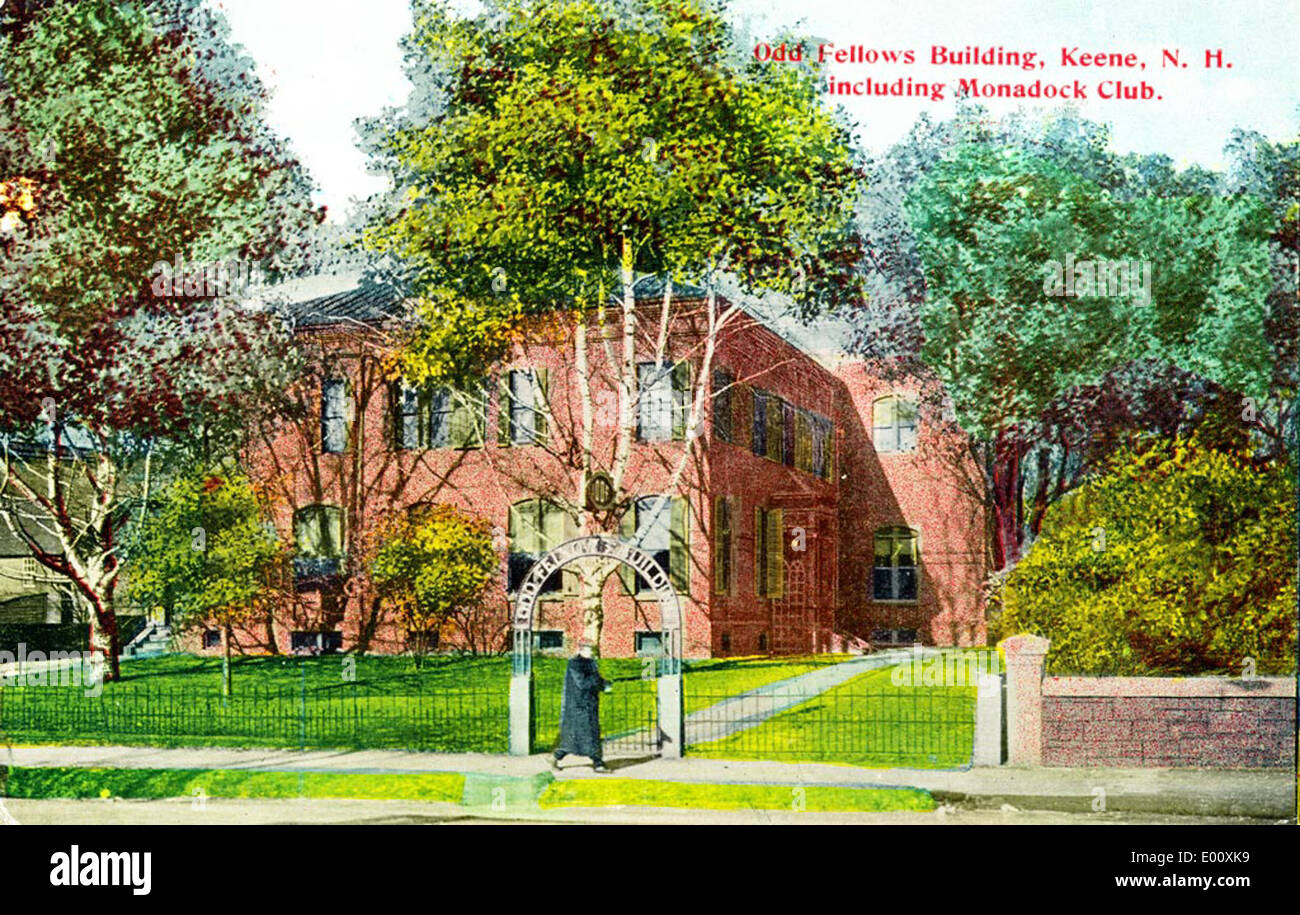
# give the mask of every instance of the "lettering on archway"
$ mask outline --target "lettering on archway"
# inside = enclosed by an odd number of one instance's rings
[[[681,676],[682,626],[680,603],[667,574],[650,554],[611,535],[592,535],[567,541],[550,550],[533,564],[520,586],[512,618],[512,672],[510,694],[510,752],[514,755],[527,755],[531,748],[531,717],[532,633],[536,604],[544,584],[552,575],[574,561],[586,558],[596,558],[616,561],[634,569],[655,594],[660,609],[661,653],[658,664],[658,715],[665,756],[678,757],[682,754],[683,724]]]

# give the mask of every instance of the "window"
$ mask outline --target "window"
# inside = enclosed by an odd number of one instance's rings
[[[404,382],[393,385],[390,402],[393,419],[392,435],[394,446],[400,449],[431,448],[481,448],[486,423],[487,393],[484,389],[460,391],[445,387],[417,389]]]
[[[810,414],[811,426],[812,472],[819,478],[829,480],[831,476],[831,454],[833,439],[833,427],[830,420],[816,414]]]
[[[878,530],[875,535],[875,557],[873,571],[873,599],[881,601],[915,601],[917,597],[918,533],[908,528],[894,527]]]
[[[423,427],[421,406],[419,392],[416,388],[404,382],[397,382],[392,389],[392,414],[394,418],[394,444],[401,449],[417,449],[423,444],[425,431]]]
[[[679,497],[646,496],[637,499],[621,520],[621,534],[623,538],[651,555],[669,577],[673,587],[679,591],[688,591],[689,581],[686,523],[686,501]],[[624,565],[619,569],[625,588],[632,593],[644,593],[651,589],[638,573]]]
[[[211,649],[220,647],[222,643],[222,636],[220,630],[214,629],[205,629],[203,633],[203,638],[202,645],[204,649]]]
[[[753,418],[751,442],[751,450],[754,455],[763,456],[766,452],[766,433],[767,429],[766,414],[768,401],[766,393],[758,389],[754,389],[752,393],[753,407]]]
[[[562,650],[564,646],[564,630],[552,629],[550,630],[538,630],[534,632],[534,649],[539,651],[552,650]]]
[[[573,522],[560,506],[542,499],[529,499],[512,504],[509,511],[508,592],[517,592],[531,567],[542,555],[568,538]],[[564,591],[566,572],[559,570],[552,574],[543,585],[539,593],[548,594]]]
[[[713,427],[715,436],[721,441],[733,442],[733,387],[735,380],[732,374],[726,369],[718,369],[713,372]]]
[[[723,632],[721,635],[721,651],[725,653],[731,651],[731,637],[729,632]]]
[[[873,405],[873,442],[877,452],[905,452],[915,450],[917,437],[917,412],[915,403],[897,396],[891,395],[876,400]]]
[[[760,652],[766,652],[768,641],[766,633],[760,633],[757,642],[757,650]]]
[[[766,420],[767,424],[765,445],[766,449],[765,456],[769,459],[779,463],[783,461],[783,451],[785,446],[784,427],[784,403],[774,395],[768,394],[767,398]]]
[[[634,651],[637,656],[652,656],[657,657],[662,654],[662,632],[636,631],[634,635]]]
[[[689,417],[690,391],[690,365],[684,362],[673,366],[666,364],[638,363],[637,435],[640,441],[649,442],[684,440],[686,424]]]
[[[500,425],[498,442],[502,445],[523,444],[545,444],[548,438],[547,407],[548,372],[545,368],[509,370],[501,379]]]
[[[431,391],[430,426],[430,447],[448,447],[458,449],[479,448],[483,443],[483,433],[486,423],[487,391],[482,390],[461,391],[443,387]]]
[[[306,506],[297,510],[294,516],[295,541],[298,555],[302,557],[333,559],[342,557],[342,510],[335,506],[318,504]]]
[[[753,389],[753,432],[751,447],[753,453],[777,462],[786,461],[786,453],[789,449],[789,463],[793,463],[793,437],[787,447],[785,413],[793,410],[775,395],[758,389]]]
[[[347,443],[347,385],[344,379],[331,378],[323,380],[322,387],[321,412],[321,431],[322,451],[326,453],[340,453],[344,451]]]
[[[293,559],[295,584],[298,590],[328,590],[337,585],[343,559],[343,511],[335,506],[321,505],[310,505],[297,510],[294,516],[294,534],[297,555]]]
[[[755,508],[755,595],[779,599],[784,593],[784,544],[783,511],[778,509]]]
[[[293,654],[302,655],[315,655],[336,653],[342,649],[342,632],[307,632],[299,631],[291,633],[291,650]]]
[[[914,644],[919,640],[917,630],[913,629],[872,629],[871,634],[871,640],[873,644],[888,645],[903,645]]]
[[[732,498],[725,496],[715,497],[713,521],[714,527],[713,558],[714,594],[727,595],[732,594],[734,585],[733,520]]]

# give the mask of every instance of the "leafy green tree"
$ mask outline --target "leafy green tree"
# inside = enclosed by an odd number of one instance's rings
[[[221,468],[179,476],[159,493],[157,506],[145,519],[129,552],[127,595],[147,607],[166,607],[181,627],[204,628],[215,623],[223,634],[223,695],[230,696],[233,628],[261,619],[265,613],[264,601],[274,595],[288,555],[249,480],[237,469]]]
[[[1025,432],[1066,397],[1099,384],[1111,373],[1144,363],[1157,372],[1171,366],[1239,397],[1264,398],[1270,369],[1267,347],[1262,347],[1269,286],[1267,263],[1268,210],[1257,199],[1197,193],[1136,194],[1107,189],[1081,172],[1017,149],[968,144],[957,147],[908,197],[908,211],[924,270],[926,294],[920,309],[924,339],[920,357],[941,378],[963,428],[991,444],[988,474],[994,512],[994,562],[998,569],[1015,564],[1024,538],[1020,512],[1024,476],[1021,464],[1031,445]],[[1080,260],[1101,259],[1146,262],[1153,265],[1150,302],[1141,294],[1056,296],[1043,282],[1049,262],[1062,263],[1068,253]]]
[[[396,212],[380,211],[365,233],[368,249],[388,258],[418,300],[419,331],[406,347],[405,372],[412,380],[473,381],[509,350],[526,316],[549,315],[569,325],[582,414],[550,450],[565,479],[577,481],[577,491],[544,493],[564,508],[581,533],[618,520],[591,518],[585,507],[585,482],[598,464],[593,452],[592,352],[603,351],[617,395],[614,447],[606,465],[620,494],[632,491],[627,475],[636,423],[638,357],[663,361],[676,290],[688,281],[702,285],[704,338],[696,377],[708,378],[715,340],[740,315],[740,297],[765,293],[788,297],[800,315],[859,298],[862,246],[852,218],[863,181],[848,127],[821,103],[816,69],[809,65],[769,66],[744,55],[718,6],[706,0],[502,0],[475,18],[456,18],[442,4],[418,2],[407,49],[420,97],[369,127],[376,165],[394,174]],[[651,274],[664,278],[661,309],[648,333],[654,354],[644,353],[635,283]],[[674,489],[690,462],[707,403],[700,383],[684,420],[686,448],[671,457]],[[599,587],[611,568],[605,562],[583,574],[585,634],[598,644],[602,620]]]
[[[437,645],[443,629],[449,625],[459,629],[472,650],[477,648],[475,637],[482,629],[477,618],[485,613],[484,600],[489,586],[499,575],[500,560],[494,548],[491,525],[441,503],[414,514],[396,512],[379,525],[376,536],[378,542],[371,564],[371,575],[382,598],[388,602],[409,633],[416,634],[416,656]]]
[[[1053,640],[1049,662],[1056,673],[1115,674],[1293,672],[1296,637],[1296,499],[1289,465],[1282,459],[1260,461],[1247,448],[1233,452],[1210,448],[1195,438],[1149,441],[1144,448],[1117,454],[1104,474],[1090,480],[1049,508],[1039,539],[1006,579],[1000,634],[1031,632]]]

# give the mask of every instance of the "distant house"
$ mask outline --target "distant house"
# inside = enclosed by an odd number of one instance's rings
[[[636,431],[618,517],[606,519],[607,528],[638,542],[663,565],[683,601],[687,657],[828,651],[843,646],[848,636],[880,643],[982,644],[986,635],[979,588],[985,574],[985,523],[979,492],[967,486],[976,469],[963,463],[960,429],[918,409],[919,384],[887,384],[856,361],[828,367],[746,312],[718,338],[709,377],[702,377],[702,302],[679,291],[662,365],[653,363],[661,286],[644,280],[637,289],[644,336],[638,344]],[[576,533],[573,519],[554,494],[576,494],[575,438],[581,411],[571,329],[539,320],[530,325],[495,374],[469,391],[417,389],[392,378],[387,346],[402,303],[381,289],[363,288],[295,304],[287,310],[299,342],[322,355],[302,384],[308,416],[263,435],[250,458],[253,475],[276,494],[278,528],[296,546],[294,602],[279,615],[280,650],[336,647],[398,652],[410,647],[405,634],[352,581],[365,537],[380,514],[443,501],[485,518],[497,529],[502,571],[493,598],[504,620],[518,585],[537,556]],[[613,575],[605,584],[603,652],[627,656],[658,648],[658,607],[635,575]],[[582,613],[573,576],[563,572],[545,586],[535,641],[539,648],[572,651],[582,630]],[[605,357],[593,342],[591,380],[598,469],[606,467],[615,447],[614,387],[598,370]],[[701,384],[707,399],[696,454],[674,478],[685,448],[683,414]],[[266,638],[260,625],[239,638],[250,649]],[[197,633],[187,647],[205,648]]]
[[[24,542],[4,524],[0,522],[0,626],[8,624],[57,624],[65,621],[65,612],[68,604],[57,585],[60,578],[39,565]],[[57,552],[58,548],[56,538],[36,531],[42,547]]]

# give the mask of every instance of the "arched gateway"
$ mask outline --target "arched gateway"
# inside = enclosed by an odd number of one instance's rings
[[[682,624],[680,604],[668,576],[651,555],[611,535],[592,535],[567,541],[557,546],[535,562],[521,583],[513,616],[512,669],[509,702],[509,750],[512,755],[528,755],[531,748],[532,633],[535,605],[543,584],[557,571],[574,561],[590,557],[615,560],[631,567],[648,583],[658,600],[662,633],[661,652],[657,667],[658,724],[662,740],[662,756],[676,758],[681,757],[684,733],[682,691]]]

